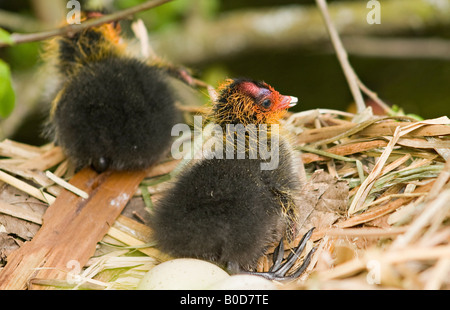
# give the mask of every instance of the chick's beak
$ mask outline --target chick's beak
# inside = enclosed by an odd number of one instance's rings
[[[289,96],[282,96],[281,95],[282,99],[278,106],[277,105],[277,109],[286,109],[292,107],[296,105],[298,101],[298,99],[297,97]]]

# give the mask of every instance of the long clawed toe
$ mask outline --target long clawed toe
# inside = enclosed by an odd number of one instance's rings
[[[298,259],[300,255],[303,251],[305,247],[307,242],[310,238],[314,229],[313,227],[303,236],[298,246],[291,252],[283,264],[284,247],[282,238],[274,252],[273,257],[273,264],[268,272],[250,272],[253,274],[261,276],[270,280],[284,281],[288,280],[292,280],[298,278],[306,269],[310,265],[311,258],[317,248],[314,248],[308,253],[300,267],[290,274],[288,276],[287,274],[293,266]]]

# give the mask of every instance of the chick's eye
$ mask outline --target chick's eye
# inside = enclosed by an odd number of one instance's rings
[[[272,103],[273,102],[269,99],[266,99],[261,102],[261,106],[266,109],[269,109],[271,107]]]

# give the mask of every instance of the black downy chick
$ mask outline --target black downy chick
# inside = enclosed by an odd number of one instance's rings
[[[294,156],[286,140],[280,137],[278,142],[279,150],[279,160],[276,169],[262,169],[261,163],[268,163],[268,159],[261,156],[250,157],[251,147],[245,148],[245,159],[237,159],[238,142],[232,142],[234,153],[232,159],[226,157],[226,146],[223,146],[222,158],[202,159],[183,171],[165,195],[158,203],[152,215],[151,226],[159,249],[174,257],[192,257],[208,260],[227,267],[231,273],[252,273],[259,259],[271,245],[282,240],[284,236],[295,237],[296,202],[301,185]],[[227,134],[222,135],[224,140],[229,132],[226,128],[229,124],[258,125],[268,124],[268,142],[277,133],[270,131],[270,125],[276,124],[288,107],[295,105],[297,98],[281,95],[266,83],[244,79],[226,80],[219,90],[219,96],[214,105],[212,118]],[[256,273],[270,279],[282,279],[298,277],[308,265],[313,251],[309,253],[302,266],[287,278],[286,274],[295,262],[313,232],[309,230],[292,256],[287,259],[286,264],[281,264],[283,251],[281,242],[274,256],[274,267],[267,273]],[[250,145],[250,133],[245,140]],[[277,147],[273,141],[270,147]]]
[[[70,37],[58,37],[49,44],[57,56],[57,67],[63,80],[59,92],[53,101],[48,131],[58,145],[62,147],[68,157],[72,159],[78,169],[89,165],[99,172],[109,169],[118,170],[134,170],[145,169],[162,158],[170,148],[171,138],[171,127],[180,121],[173,92],[168,83],[169,72],[163,66],[151,65],[127,54],[123,41],[119,34],[121,28],[116,22],[83,30]],[[98,13],[86,13],[87,17],[98,17]]]

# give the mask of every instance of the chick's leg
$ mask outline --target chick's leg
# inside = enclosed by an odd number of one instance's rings
[[[245,272],[247,273],[261,276],[270,280],[284,281],[289,280],[293,280],[297,278],[304,272],[311,262],[311,258],[317,248],[313,248],[307,255],[304,260],[302,265],[291,274],[287,275],[288,272],[296,262],[300,255],[303,251],[305,247],[307,242],[310,238],[314,229],[313,227],[304,235],[298,245],[294,250],[287,258],[283,264],[283,256],[284,250],[283,241],[282,239],[274,252],[273,262],[273,266],[266,272]]]

